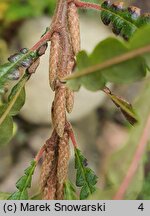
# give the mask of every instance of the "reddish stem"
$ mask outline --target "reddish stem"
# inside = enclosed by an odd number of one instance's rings
[[[117,192],[113,198],[113,200],[121,200],[123,199],[128,188],[136,172],[140,161],[144,153],[144,151],[148,141],[150,128],[150,116],[147,121],[146,125],[143,132],[136,151],[130,166],[124,179]]]
[[[34,160],[36,161],[37,164],[41,158],[42,158],[43,154],[45,151],[45,145],[43,145],[37,154]]]
[[[69,133],[69,136],[71,140],[74,147],[75,148],[77,148],[78,144],[77,144],[75,136],[71,125],[69,122],[66,122],[66,129]]]
[[[41,36],[41,39],[29,50],[33,51],[37,50],[37,49],[50,40],[50,39],[52,35],[52,31],[49,30],[42,38]]]
[[[77,7],[80,8],[90,9],[99,10],[103,10],[103,8],[98,4],[88,2],[84,2],[77,0],[68,0],[68,3],[73,2],[74,2]]]
[[[77,148],[78,145],[77,144],[75,136],[73,130],[71,130],[70,132],[69,130],[69,135],[71,140],[74,147],[75,148]]]

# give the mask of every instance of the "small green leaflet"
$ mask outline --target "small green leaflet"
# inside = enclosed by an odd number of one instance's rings
[[[10,140],[12,138],[13,132],[13,121],[12,116],[17,115],[20,110],[24,104],[25,100],[25,91],[24,86],[30,75],[26,74],[25,74],[22,79],[18,82],[18,84],[14,86],[8,98],[8,102],[0,106],[0,144],[7,144]]]
[[[13,135],[13,124],[12,117],[8,116],[5,118],[5,122],[4,120],[0,125],[0,146],[3,145],[7,144],[10,140]],[[7,106],[2,105],[1,107],[0,105],[0,116],[2,116],[6,107]]]
[[[16,189],[17,187],[18,191],[12,194],[8,199],[9,200],[27,200],[29,199],[28,194],[28,193],[27,189],[31,187],[32,176],[34,172],[36,166],[36,162],[33,160],[32,162],[31,160],[31,165],[24,171],[24,175],[18,180],[16,184]]]
[[[9,115],[14,116],[18,114],[20,110],[23,106],[25,102],[25,96],[26,98],[25,89],[22,85],[22,83],[18,83],[18,84],[14,86],[8,98],[8,103],[11,102],[19,90],[20,92],[20,93],[14,104],[11,109]]]
[[[71,181],[67,180],[65,183],[64,188],[64,200],[77,200],[77,197],[75,187]]]
[[[150,37],[147,36],[150,34],[150,26],[148,25],[136,31],[136,32],[132,37],[129,42],[125,42],[118,40],[115,38],[108,38],[104,40],[98,44],[90,55],[89,55],[84,51],[79,52],[77,56],[77,71],[71,75],[65,78],[69,87],[74,90],[78,90],[81,85],[85,87],[90,90],[95,91],[99,90],[103,88],[107,82],[123,84],[121,83],[131,83],[142,79],[146,76],[147,70],[150,66]],[[80,63],[80,62],[82,62],[82,68]]]
[[[82,200],[88,198],[88,196],[95,192],[96,188],[95,186],[97,182],[97,177],[93,171],[89,168],[87,166],[87,159],[84,157],[79,149],[75,148],[75,168],[77,169],[76,180],[76,185],[79,187],[81,187],[80,195],[80,199]]]
[[[113,102],[120,110],[125,117],[131,125],[133,125],[138,122],[136,113],[135,112],[131,104],[127,101],[119,96],[117,96],[111,93],[111,92],[106,86],[103,91],[110,97]]]

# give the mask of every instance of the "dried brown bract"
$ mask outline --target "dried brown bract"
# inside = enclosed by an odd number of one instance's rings
[[[44,55],[47,49],[48,45],[48,43],[46,43],[42,45],[37,51],[39,56],[40,56]]]

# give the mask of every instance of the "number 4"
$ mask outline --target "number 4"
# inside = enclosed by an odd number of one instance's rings
[[[138,208],[139,210],[143,211],[144,210],[143,203],[141,203]]]

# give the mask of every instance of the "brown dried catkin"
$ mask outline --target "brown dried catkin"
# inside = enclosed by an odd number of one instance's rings
[[[64,132],[63,138],[60,138],[59,144],[58,147],[58,158],[57,175],[57,184],[56,199],[58,200],[62,200],[64,197],[64,184],[67,178],[68,168],[69,159],[70,155],[69,142],[69,136],[68,132]]]
[[[58,136],[55,131],[54,131],[51,138],[50,139],[46,141],[45,148],[45,155],[44,160],[42,166],[40,180],[40,184],[42,192],[43,198],[44,199],[55,199],[56,188],[57,180],[56,176],[57,170],[57,164],[58,150],[58,146],[57,146],[59,141],[58,138]]]
[[[63,137],[65,125],[66,119],[66,109],[65,111],[66,103],[66,95],[65,86],[62,85],[60,86],[56,89],[55,94],[53,110],[53,124],[56,131],[59,136],[59,137]]]
[[[63,0],[65,1],[60,1],[60,7],[58,11],[62,10],[63,14],[56,17],[57,22],[56,31],[51,38],[51,43],[49,63],[49,82],[52,89],[55,93],[55,97],[53,102],[51,111],[54,130],[52,136],[46,143],[46,149],[45,158],[43,162],[42,168],[41,181],[41,186],[43,195],[43,199],[55,199],[59,200],[64,198],[64,184],[67,178],[69,158],[70,154],[69,147],[69,133],[67,128],[66,109],[69,114],[72,111],[74,103],[74,95],[73,91],[68,88],[62,81],[63,78],[72,73],[75,65],[75,56],[80,50],[80,36],[79,19],[77,9],[73,2],[69,3],[67,10],[67,1]]]
[[[74,51],[74,55],[78,55],[77,54],[80,50],[80,33],[79,18],[77,9],[76,5],[72,2],[68,5],[68,20],[70,35],[72,43],[73,51]]]
[[[61,48],[60,41],[60,37],[58,33],[54,33],[51,39],[50,55],[49,62],[49,80],[50,86],[53,91],[55,90],[55,84],[57,77],[57,73],[58,69],[59,61],[61,54]]]

